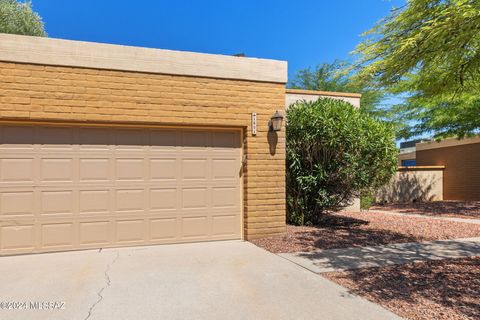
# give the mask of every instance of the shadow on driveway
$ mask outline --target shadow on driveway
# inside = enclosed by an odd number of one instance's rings
[[[470,239],[443,240],[419,243],[414,243],[392,244],[384,246],[375,246],[369,247],[319,250],[315,252],[307,252],[280,254],[282,256],[314,272],[319,273],[345,270],[369,267],[378,267],[395,264],[403,264],[418,261],[465,257],[480,255],[480,238],[474,238]]]

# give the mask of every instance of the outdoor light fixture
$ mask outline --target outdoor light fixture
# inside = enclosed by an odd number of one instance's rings
[[[276,111],[271,118],[269,122],[269,126],[270,130],[275,131],[280,131],[281,129],[283,118],[284,118],[282,114],[278,111]]]

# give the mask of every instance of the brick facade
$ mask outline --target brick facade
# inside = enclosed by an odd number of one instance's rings
[[[247,239],[278,234],[285,231],[285,128],[274,136],[268,133],[267,122],[276,110],[284,111],[285,95],[284,83],[223,79],[126,71],[117,71],[87,68],[54,66],[6,62],[0,62],[0,122],[37,122],[54,123],[111,125],[166,126],[172,125],[180,126],[242,127],[244,135],[244,151],[248,158],[244,173],[244,234]],[[257,112],[258,130],[256,137],[251,134],[251,112]]]
[[[433,165],[438,166],[445,166],[443,178],[443,196],[444,200],[459,200],[476,201],[480,200],[480,139],[478,138],[459,140],[453,139],[438,143],[434,142],[429,144],[435,147],[427,149],[425,148],[419,148],[419,144],[417,144],[416,159],[417,166]],[[451,146],[442,147],[445,142],[454,144]],[[466,142],[472,142],[467,144]]]

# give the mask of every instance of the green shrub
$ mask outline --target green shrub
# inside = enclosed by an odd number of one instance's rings
[[[374,198],[372,194],[373,193],[367,192],[366,193],[362,193],[360,196],[360,208],[363,210],[367,210],[372,206],[374,202]]]
[[[372,192],[387,182],[395,172],[397,151],[394,141],[394,133],[391,127],[360,111],[347,102],[328,98],[321,98],[314,102],[298,102],[287,109],[286,139],[287,157],[287,222],[295,224],[318,224],[323,213],[338,210],[350,204],[350,200],[365,192]]]

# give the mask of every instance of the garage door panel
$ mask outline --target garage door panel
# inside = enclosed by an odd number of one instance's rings
[[[122,158],[116,159],[115,164],[116,172],[115,179],[120,181],[125,180],[132,180],[141,181],[145,180],[145,160],[142,156],[142,158]]]
[[[150,222],[150,240],[154,242],[158,242],[164,240],[175,240],[179,233],[177,225],[179,223],[177,222],[178,218],[174,217],[168,217],[164,218],[152,219]]]
[[[41,170],[40,168],[41,176],[42,181],[52,181],[73,182],[74,179],[73,174],[73,164],[74,160],[71,158],[44,158],[40,160]]]
[[[35,212],[35,196],[33,191],[27,190],[29,191],[4,191],[0,192],[0,215],[5,216],[33,216]]]
[[[90,128],[78,128],[78,139],[79,149],[85,151],[108,151],[112,149],[112,145],[114,145],[114,137],[112,129]]]
[[[46,150],[54,149],[55,150],[71,150],[75,148],[75,137],[76,131],[68,127],[37,127],[34,137],[35,144],[39,145],[41,149]]]
[[[112,164],[109,158],[79,158],[79,181],[107,181],[111,179],[110,168]]]
[[[204,216],[198,216],[196,217],[184,217],[181,222],[182,228],[181,234],[183,238],[197,238],[202,237],[207,238],[209,234],[209,229],[210,225],[208,222],[208,217]]]
[[[176,210],[178,201],[178,192],[176,188],[151,188],[150,191],[150,210]]]
[[[237,227],[240,222],[238,215],[234,214],[229,215],[221,215],[212,217],[212,234],[215,236],[219,236],[224,235],[233,236],[237,235]]]
[[[47,249],[62,247],[72,247],[74,244],[74,223],[53,223],[51,224],[43,224],[41,227],[41,239],[42,237],[41,246]]]
[[[0,246],[3,251],[12,251],[16,253],[29,252],[35,250],[35,243],[36,229],[33,224],[27,224],[23,225],[2,226],[0,229],[1,233],[0,242]]]
[[[204,151],[205,148],[209,146],[209,140],[210,134],[206,131],[192,131],[186,130],[180,133],[182,138],[181,143],[181,148],[192,151]]]
[[[51,215],[66,214],[70,215],[74,213],[74,191],[67,190],[63,191],[43,191],[40,193],[41,197],[41,215]]]
[[[238,131],[231,131],[167,129],[124,129],[61,127],[10,127],[0,126],[0,254],[69,250],[81,248],[97,248],[130,245],[184,242],[241,238],[241,179],[239,172],[241,165],[241,139]]]
[[[146,234],[147,236],[145,221],[140,219],[133,220],[126,220],[116,221],[115,226],[116,233],[116,237],[115,241],[119,243],[144,242],[146,242]]]
[[[79,222],[79,244],[86,246],[108,246],[111,237],[112,229],[110,221],[85,221]]]
[[[187,159],[183,159],[181,163],[182,173],[182,179],[208,179],[208,159],[204,158],[189,158]]]
[[[179,135],[177,130],[149,130],[150,142],[150,150],[154,152],[157,151],[170,151],[175,150],[176,147],[181,144],[178,137]]]
[[[208,189],[204,187],[199,187],[197,188],[186,188],[182,189],[182,198],[181,203],[183,209],[202,209],[207,208],[208,204],[208,200],[209,196]]]
[[[0,141],[1,149],[14,149],[31,150],[35,147],[31,142],[34,141],[35,131],[35,127],[7,126],[2,126],[0,129]]]
[[[161,159],[163,158],[150,158],[149,175],[150,179],[155,180],[167,180],[165,179],[173,180],[177,178],[177,163],[178,163],[177,159],[173,158]]]
[[[2,158],[0,161],[0,182],[32,182],[34,179],[34,158]]]
[[[146,202],[145,195],[145,189],[121,189],[116,191],[116,211],[122,212],[123,211],[143,211]]]
[[[126,151],[137,150],[144,150],[149,142],[148,135],[145,134],[145,130],[115,130],[115,149],[119,151],[126,150]]]
[[[99,214],[108,214],[110,211],[110,202],[111,194],[110,190],[79,190],[79,213],[82,214],[96,213]]]
[[[238,188],[234,187],[213,187],[212,190],[212,202],[213,200],[212,207],[235,207],[239,202],[239,193]]]
[[[213,132],[212,135],[212,147],[215,148],[230,150],[241,147],[240,139],[240,135],[238,133],[234,132]]]
[[[212,159],[212,171],[213,179],[234,179],[238,177],[239,173],[239,166],[236,159],[228,158],[226,159]]]

